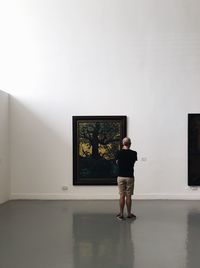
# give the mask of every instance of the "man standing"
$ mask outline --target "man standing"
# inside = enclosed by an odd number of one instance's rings
[[[120,198],[120,213],[116,217],[120,220],[124,220],[124,207],[126,202],[127,211],[128,215],[127,218],[130,218],[135,219],[136,217],[135,215],[131,213],[131,209],[132,201],[131,196],[133,195],[134,185],[134,165],[137,160],[137,152],[130,149],[131,145],[131,139],[127,137],[123,139],[122,144],[123,146],[121,150],[117,152],[116,161],[119,169],[117,181],[119,190]]]

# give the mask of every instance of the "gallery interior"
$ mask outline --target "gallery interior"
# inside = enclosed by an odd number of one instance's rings
[[[200,232],[200,184],[192,185],[188,183],[188,114],[200,114],[200,2],[196,0],[114,0],[71,0],[9,0],[0,2],[0,202],[0,268],[96,268],[100,267],[131,268],[194,268],[199,267],[200,258],[198,253]],[[138,152],[138,160],[135,165],[135,184],[132,207],[137,219],[120,221],[115,218],[119,208],[119,195],[117,185],[93,184],[77,185],[73,184],[75,160],[74,149],[75,140],[73,120],[74,116],[80,117],[117,116],[126,117],[126,131],[132,142],[131,149]],[[195,157],[200,151],[200,133],[191,146],[195,147]],[[196,167],[200,165],[196,157]]]

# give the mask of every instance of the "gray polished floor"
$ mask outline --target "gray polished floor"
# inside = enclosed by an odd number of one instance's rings
[[[11,201],[4,204],[0,205],[0,268],[95,268],[102,267],[129,268],[133,267],[138,268],[200,268],[200,202],[196,201],[134,201],[135,212],[138,217],[135,221],[127,220],[123,222],[118,221],[115,217],[118,207],[118,201]]]

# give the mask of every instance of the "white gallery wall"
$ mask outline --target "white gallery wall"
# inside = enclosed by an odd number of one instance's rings
[[[118,198],[118,188],[111,186],[72,186],[72,115],[128,115],[128,134],[133,140],[133,148],[138,151],[139,160],[136,165],[135,172],[136,177],[135,198],[157,198],[200,199],[200,190],[187,187],[187,113],[200,112],[200,2],[196,0],[122,0],[87,0],[83,1],[53,0],[49,1],[45,0],[11,0],[0,3],[1,42],[0,47],[0,71],[1,75],[0,86],[12,94],[11,105],[11,198],[64,198],[69,199]],[[67,191],[62,190],[62,186],[69,186]]]
[[[0,204],[8,200],[9,199],[10,189],[9,165],[9,99],[8,94],[0,90]]]

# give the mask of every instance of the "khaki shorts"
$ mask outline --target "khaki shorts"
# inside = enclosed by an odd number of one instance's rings
[[[117,180],[119,190],[119,194],[122,195],[133,195],[134,187],[134,180],[136,180],[132,177],[118,177]]]

